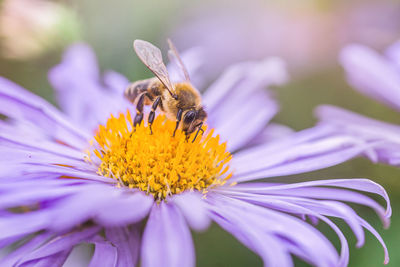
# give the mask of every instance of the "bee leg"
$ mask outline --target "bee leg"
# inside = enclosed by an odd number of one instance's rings
[[[202,132],[202,136],[204,134],[204,130],[201,128],[203,124],[203,122],[200,123],[194,127],[198,127],[198,129],[194,138],[192,141],[192,143],[195,141],[200,131]]]
[[[143,115],[144,99],[146,95],[146,93],[142,93],[140,96],[136,106],[136,111],[137,113],[134,120],[134,127],[139,124],[140,126],[140,124],[143,119]]]
[[[153,101],[151,112],[149,113],[148,120],[150,131],[152,135],[153,133],[152,128],[152,124],[155,118],[155,111],[160,103],[161,101],[161,96],[158,96],[154,102]]]
[[[179,126],[182,116],[183,111],[182,109],[178,109],[177,115],[176,126],[175,128],[172,136],[174,137],[177,130]]]

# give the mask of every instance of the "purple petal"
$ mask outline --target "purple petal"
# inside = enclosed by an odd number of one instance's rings
[[[64,179],[64,180],[43,179],[39,184],[35,179],[31,180],[26,180],[22,179],[20,180],[16,180],[13,177],[13,181],[5,180],[7,179],[2,180],[2,183],[0,183],[0,191],[3,195],[9,192],[16,192],[20,191],[27,190],[30,188],[40,187],[43,185],[44,188],[48,188],[52,187],[55,188],[60,185],[61,186],[66,186],[74,184],[80,184],[85,183],[79,180]]]
[[[173,200],[174,204],[180,209],[190,227],[197,231],[203,231],[209,227],[211,220],[209,216],[207,207],[202,199],[203,195],[197,192],[188,192],[182,194],[176,195]]]
[[[367,206],[375,210],[381,219],[385,227],[389,227],[390,221],[386,211],[382,206],[372,199],[362,194],[348,190],[331,188],[315,187],[306,186],[302,183],[295,183],[293,187],[285,188],[285,185],[278,185],[259,183],[252,183],[251,187],[245,184],[239,184],[233,188],[229,188],[229,191],[233,191],[246,192],[258,194],[278,195],[289,196],[294,196],[318,199],[325,199],[345,201]]]
[[[325,216],[332,216],[341,218],[346,221],[353,231],[358,240],[357,247],[363,246],[364,240],[364,235],[362,229],[364,227],[375,235],[384,248],[385,256],[385,262],[388,261],[388,254],[386,246],[377,232],[366,222],[360,217],[348,206],[336,201],[328,201],[314,200],[307,198],[301,198],[292,196],[268,195],[269,191],[268,188],[271,188],[273,192],[275,187],[282,189],[298,188],[300,184],[281,185],[273,186],[269,185],[263,188],[261,183],[261,187],[251,186],[244,190],[231,188],[222,192],[236,198],[253,203],[280,210],[281,211],[296,214],[311,215],[326,221]],[[328,185],[342,186],[354,189],[375,193],[379,193],[387,198],[386,192],[378,185],[370,181],[359,179],[346,180],[332,180]],[[308,182],[308,186],[316,182],[327,185],[326,181],[315,181]],[[392,212],[388,206],[388,217]],[[336,198],[340,199],[343,197],[340,193]],[[258,194],[248,193],[252,191]],[[351,201],[357,203],[357,199]],[[307,188],[308,191],[313,188]],[[332,195],[330,198],[335,199]],[[342,257],[344,261],[346,259]]]
[[[210,209],[214,210],[214,214],[213,219],[223,227],[234,235],[241,241],[247,240],[243,243],[250,246],[250,248],[258,252],[263,259],[266,265],[273,263],[277,266],[281,266],[278,262],[274,262],[274,255],[270,258],[267,251],[263,251],[268,249],[268,243],[263,243],[257,244],[257,240],[247,239],[251,236],[247,234],[254,230],[261,239],[265,236],[272,238],[281,238],[289,241],[302,251],[307,257],[302,258],[318,266],[335,266],[338,261],[338,256],[336,251],[330,242],[318,231],[308,224],[294,217],[268,209],[253,205],[249,203],[220,195],[212,194],[207,199],[210,203]],[[281,246],[275,248],[280,254],[279,258],[283,258],[282,253],[290,253],[291,247],[282,246],[286,242],[281,242]],[[263,257],[265,252],[267,256]]]
[[[386,51],[386,56],[394,63],[398,70],[399,76],[400,74],[400,41],[397,41],[397,42],[390,46]]]
[[[290,254],[287,250],[284,244],[279,237],[275,237],[271,235],[261,235],[257,230],[261,229],[254,229],[255,227],[245,220],[241,220],[237,217],[233,219],[228,216],[225,218],[220,218],[223,216],[219,214],[214,217],[215,222],[219,224],[222,228],[229,232],[233,235],[241,242],[251,249],[261,257],[264,263],[264,266],[294,266],[291,257],[290,259]]]
[[[106,185],[86,185],[76,189],[74,194],[64,198],[58,201],[51,206],[47,210],[52,212],[52,224],[50,228],[59,231],[71,228],[84,222],[90,219],[96,220],[96,222],[105,226],[112,226],[121,225],[127,223],[133,223],[142,220],[148,213],[149,207],[152,203],[151,198],[140,193],[136,192],[126,192],[124,189],[116,188]],[[73,214],[73,216],[64,216],[64,214]],[[122,208],[117,206],[122,204]]]
[[[378,184],[370,180],[366,179],[333,179],[329,180],[323,180],[304,182],[300,183],[277,185],[273,186],[266,184],[262,184],[258,183],[257,186],[248,187],[248,185],[244,184],[239,186],[239,191],[245,190],[247,192],[252,192],[260,194],[264,194],[272,193],[276,190],[288,190],[302,188],[310,188],[318,186],[323,186],[338,187],[376,194],[381,196],[386,201],[387,205],[386,211],[384,215],[389,218],[391,216],[392,212],[389,198],[384,188]],[[337,196],[338,200],[346,198],[344,191],[343,195]],[[358,199],[355,199],[351,202],[357,203]],[[228,190],[235,190],[236,187],[232,187]]]
[[[0,132],[0,143],[3,147],[7,147],[24,151],[38,151],[53,154],[64,157],[68,159],[72,158],[77,160],[82,161],[86,155],[82,151],[71,148],[70,147],[46,140],[40,140],[40,141],[21,136],[8,134],[4,132]]]
[[[87,45],[83,43],[79,43],[70,46],[66,51],[63,56],[63,61],[65,61],[65,65],[67,65],[78,72],[83,76],[89,77],[93,79],[98,79],[100,78],[99,74],[99,70],[97,62],[96,56],[91,48]]]
[[[263,129],[268,122],[276,113],[278,109],[278,105],[268,94],[264,89],[271,84],[282,84],[286,79],[286,73],[282,62],[277,59],[270,59],[260,63],[243,63],[232,67],[225,72],[204,94],[203,102],[209,115],[207,122],[211,127],[216,128],[223,140],[229,140],[228,145],[231,152],[248,143]]]
[[[4,120],[0,120],[0,131],[8,135],[15,135],[19,137],[25,137],[30,139],[39,141],[40,140],[45,140],[49,139],[49,137],[48,133],[43,132],[43,130],[35,124],[29,121],[23,120],[16,120],[8,118],[8,119]]]
[[[121,86],[123,83],[121,77],[111,80],[109,75],[107,82],[115,83],[115,79],[119,79],[118,84],[113,83],[113,89],[105,88],[103,83],[101,82],[95,54],[90,47],[82,44],[78,44],[69,48],[60,64],[52,69],[49,73],[49,79],[54,88],[56,89],[58,101],[64,112],[75,122],[86,129],[91,133],[100,124],[105,123],[108,118],[111,114],[116,114],[119,112],[126,112],[126,109],[131,107],[131,104],[123,98],[123,88],[116,89],[115,86]]]
[[[319,106],[316,110],[316,114],[323,125],[330,125],[332,133],[346,134],[360,139],[373,145],[370,150],[374,151],[372,153],[369,151],[365,151],[365,155],[371,160],[375,162],[378,161],[393,165],[400,165],[400,127],[396,125],[391,124],[374,120],[338,107],[325,105],[323,106]]]
[[[282,211],[297,214],[301,212],[297,209],[292,207],[291,204],[295,205],[299,205],[318,214],[326,216],[337,217],[345,220],[356,236],[358,241],[357,246],[359,247],[363,245],[365,239],[363,229],[359,222],[359,216],[348,206],[342,203],[333,201],[317,201],[304,198],[299,198],[288,196],[273,196],[243,193],[236,193],[231,196],[256,204],[264,204],[268,207],[271,207],[269,204],[272,203],[272,209],[273,208],[278,206],[280,211]]]
[[[51,234],[45,232],[45,233],[38,234],[38,235],[32,238],[19,247],[15,249],[10,253],[0,260],[0,265],[3,266],[15,266],[17,263],[23,256],[39,247],[40,246],[47,240],[51,237]]]
[[[121,74],[110,70],[105,73],[104,74],[103,80],[105,85],[111,90],[112,90],[117,94],[119,94],[122,98],[124,91],[127,87],[129,85],[129,81],[126,77]]]
[[[146,195],[142,192],[137,192],[133,194],[130,192],[125,194],[121,194],[107,203],[103,204],[96,215],[94,219],[98,224],[109,226],[120,226],[129,224],[137,222],[145,218],[148,214],[152,206],[153,202],[153,198]]]
[[[60,198],[76,192],[76,188],[70,185],[69,181],[58,180],[54,181],[40,181],[40,183],[36,180],[32,182],[15,182],[11,184],[8,190],[3,190],[8,188],[3,186],[5,184],[0,185],[0,208],[3,209],[11,208],[21,206],[29,206],[33,203],[37,203],[44,200],[48,201],[54,199]],[[50,182],[57,182],[55,183],[48,183]]]
[[[140,238],[139,229],[136,227],[124,227],[122,228],[108,228],[105,230],[107,239],[113,244],[114,244],[117,249],[118,258],[116,266],[121,267],[132,267],[136,266],[139,256],[140,242]]]
[[[55,237],[42,246],[38,248],[34,251],[26,255],[21,262],[22,263],[47,257],[61,252],[70,250],[77,244],[96,235],[101,229],[97,227],[93,227],[77,231],[77,230],[67,234],[60,236]]]
[[[180,266],[185,267],[194,266],[195,264],[194,248],[189,229],[186,224],[183,216],[177,207],[169,203],[167,204],[163,202],[162,203],[154,205],[152,210],[143,235],[142,252],[142,263],[144,267],[163,266],[168,266],[175,267]]]
[[[47,227],[51,222],[51,218],[48,212],[34,212],[19,214],[15,215],[1,216],[0,221],[0,229],[7,229],[7,231],[0,231],[0,240],[15,236],[20,236],[29,234],[34,233]],[[25,222],[29,222],[29,224],[23,223]]]
[[[17,266],[26,267],[31,267],[29,266],[35,267],[39,267],[58,266],[62,267],[71,252],[71,249],[67,249],[58,253],[42,258],[33,260],[28,262],[24,262],[24,263]]]
[[[75,169],[74,168],[54,165],[42,164],[16,164],[9,164],[8,168],[0,169],[0,176],[4,182],[7,180],[11,181],[16,178],[19,179],[52,179],[53,177],[60,178],[61,176],[66,177],[75,177],[81,179],[94,181],[109,184],[114,184],[118,182],[113,179],[107,177],[101,176],[91,171]],[[19,167],[24,167],[20,170]]]
[[[64,156],[49,152],[40,151],[33,149],[31,150],[27,148],[21,148],[1,146],[0,157],[0,161],[7,165],[11,164],[14,165],[36,165],[71,166],[71,168],[78,169],[89,172],[96,173],[98,167],[94,165],[84,161],[83,158],[72,158],[68,156]]]
[[[266,143],[273,142],[280,139],[285,138],[294,133],[294,130],[287,126],[275,123],[269,123],[248,145],[250,146],[254,146],[261,145]]]
[[[383,247],[385,255],[385,262],[389,261],[388,251],[385,244],[379,234],[364,220],[352,211],[348,206],[335,202],[313,201],[305,199],[275,196],[264,196],[247,194],[247,196],[234,196],[243,200],[258,204],[264,205],[269,208],[273,208],[282,211],[297,214],[302,213],[316,217],[327,223],[338,235],[341,240],[342,246],[341,261],[347,266],[348,258],[348,251],[347,242],[339,229],[329,220],[324,215],[338,217],[344,219],[352,229],[358,240],[357,246],[359,247],[363,245],[364,241],[364,235],[361,231],[361,227],[364,227],[372,233],[376,237]]]
[[[384,264],[388,264],[389,262],[389,253],[387,248],[382,238],[370,224],[361,218],[360,219],[363,226],[364,227],[375,236],[380,243],[384,250]]]
[[[341,53],[340,60],[347,73],[348,79],[351,85],[361,92],[394,108],[400,111],[400,72],[386,59],[371,49],[364,46],[354,44],[346,47]]]
[[[76,193],[62,199],[53,204],[48,210],[52,212],[52,222],[51,229],[57,231],[62,231],[66,229],[70,229],[77,225],[85,222],[96,215],[97,211],[106,203],[113,199],[108,194],[113,193],[108,186],[85,186],[76,191]],[[74,216],[65,216],[65,214],[70,214]]]
[[[0,240],[0,254],[4,254],[5,251],[4,250],[5,247],[9,246],[14,243],[21,239],[22,236],[14,236]],[[3,216],[6,214],[0,214]]]
[[[26,120],[35,123],[38,127],[42,128],[44,132],[51,136],[55,139],[60,140],[74,147],[83,148],[86,144],[87,140],[91,139],[86,132],[70,123],[59,111],[44,100],[6,79],[0,77],[0,113],[17,120]]]
[[[93,242],[95,246],[94,254],[90,262],[89,267],[108,266],[112,267],[116,267],[117,265],[118,256],[117,252],[117,248],[109,242],[102,241],[96,241],[98,242]]]
[[[235,98],[233,95],[226,99],[223,110],[218,111],[210,118],[209,122],[212,127],[216,128],[217,132],[221,137],[222,141],[227,141],[228,150],[234,151],[242,147],[254,139],[265,127],[269,121],[278,111],[278,106],[276,102],[270,98],[266,92],[262,91],[259,91],[247,96],[240,95],[242,96]],[[246,99],[245,103],[242,99]],[[236,108],[240,106],[240,109]]]
[[[237,64],[229,68],[223,73],[221,77],[208,88],[203,97],[203,101],[211,115],[215,108],[218,108],[219,104],[223,102],[227,99],[227,95],[232,93],[232,91],[239,89],[245,90],[249,93],[271,85],[280,85],[287,81],[287,75],[284,64],[280,59],[272,58],[259,63],[253,63],[249,62]],[[245,89],[246,82],[251,86]]]
[[[334,137],[326,136],[325,127],[316,127],[291,135],[283,140],[260,146],[244,150],[235,154],[231,164],[232,168],[235,170],[233,180],[240,182],[269,177],[288,175],[312,171],[332,166],[343,162],[358,155],[367,149],[371,145],[366,144],[355,138],[350,137],[346,135],[339,135]]]
[[[316,116],[323,122],[329,122],[329,124],[334,125],[338,128],[342,128],[342,131],[356,132],[362,136],[368,137],[369,136],[373,138],[381,137],[382,139],[386,139],[396,143],[400,143],[400,126],[395,125],[388,123],[372,119],[366,117],[342,108],[328,105],[320,105],[315,111]]]

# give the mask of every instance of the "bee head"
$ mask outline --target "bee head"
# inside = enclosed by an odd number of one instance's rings
[[[183,118],[183,125],[182,130],[186,132],[188,134],[190,134],[195,131],[200,124],[206,120],[207,115],[203,107],[201,107],[197,110],[190,110],[186,112]]]

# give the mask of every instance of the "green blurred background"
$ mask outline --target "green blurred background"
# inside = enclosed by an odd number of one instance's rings
[[[172,37],[180,51],[195,46],[203,47],[207,53],[208,63],[206,77],[210,83],[228,65],[241,60],[260,59],[270,56],[279,56],[285,59],[292,79],[287,85],[273,89],[281,104],[281,112],[272,120],[300,130],[314,125],[313,109],[320,104],[334,104],[378,119],[400,124],[400,115],[394,111],[357,93],[346,84],[343,71],[338,64],[337,57],[341,47],[350,42],[359,42],[381,50],[400,37],[400,1],[395,1],[295,0],[273,1],[241,0],[219,1],[203,0],[188,1],[180,0],[161,1],[117,0],[89,0],[51,1],[51,8],[45,7],[50,1],[38,0],[21,0],[22,5],[8,11],[6,19],[0,17],[0,55],[0,74],[18,83],[54,103],[52,90],[47,80],[47,70],[60,61],[63,49],[77,39],[88,43],[96,50],[101,70],[112,69],[122,73],[131,80],[141,79],[149,76],[144,67],[137,59],[131,48],[133,39],[144,39],[165,48],[167,37]],[[400,214],[400,169],[388,166],[372,164],[364,159],[356,159],[338,166],[312,173],[275,179],[288,182],[315,179],[356,177],[371,178],[385,187],[391,197],[393,210],[392,225],[387,231],[383,229],[377,217],[371,210],[357,207],[357,211],[371,222],[382,235],[389,249],[391,260],[388,266],[400,266]],[[214,224],[207,232],[194,234],[198,266],[262,266],[262,260]],[[365,246],[359,249],[355,248],[355,239],[348,227],[338,220],[349,240],[350,250],[350,266],[381,266],[383,261],[383,251],[378,242],[368,232]],[[23,16],[26,20],[10,32],[10,25],[22,17],[13,17],[13,12],[23,10],[30,1],[30,16]],[[338,239],[329,228],[322,224],[318,227],[338,246]],[[3,14],[9,8],[7,2],[19,2],[20,0],[2,1],[0,9]],[[28,19],[44,20],[37,25]],[[296,261],[298,266],[307,266],[300,261]]]

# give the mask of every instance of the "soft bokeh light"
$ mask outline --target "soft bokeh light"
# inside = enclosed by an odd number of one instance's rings
[[[64,47],[80,38],[80,25],[77,17],[72,9],[57,3],[44,0],[6,0],[1,3],[0,18],[1,55],[6,58],[18,60],[29,60],[40,55],[48,50],[56,48],[60,46]]]

